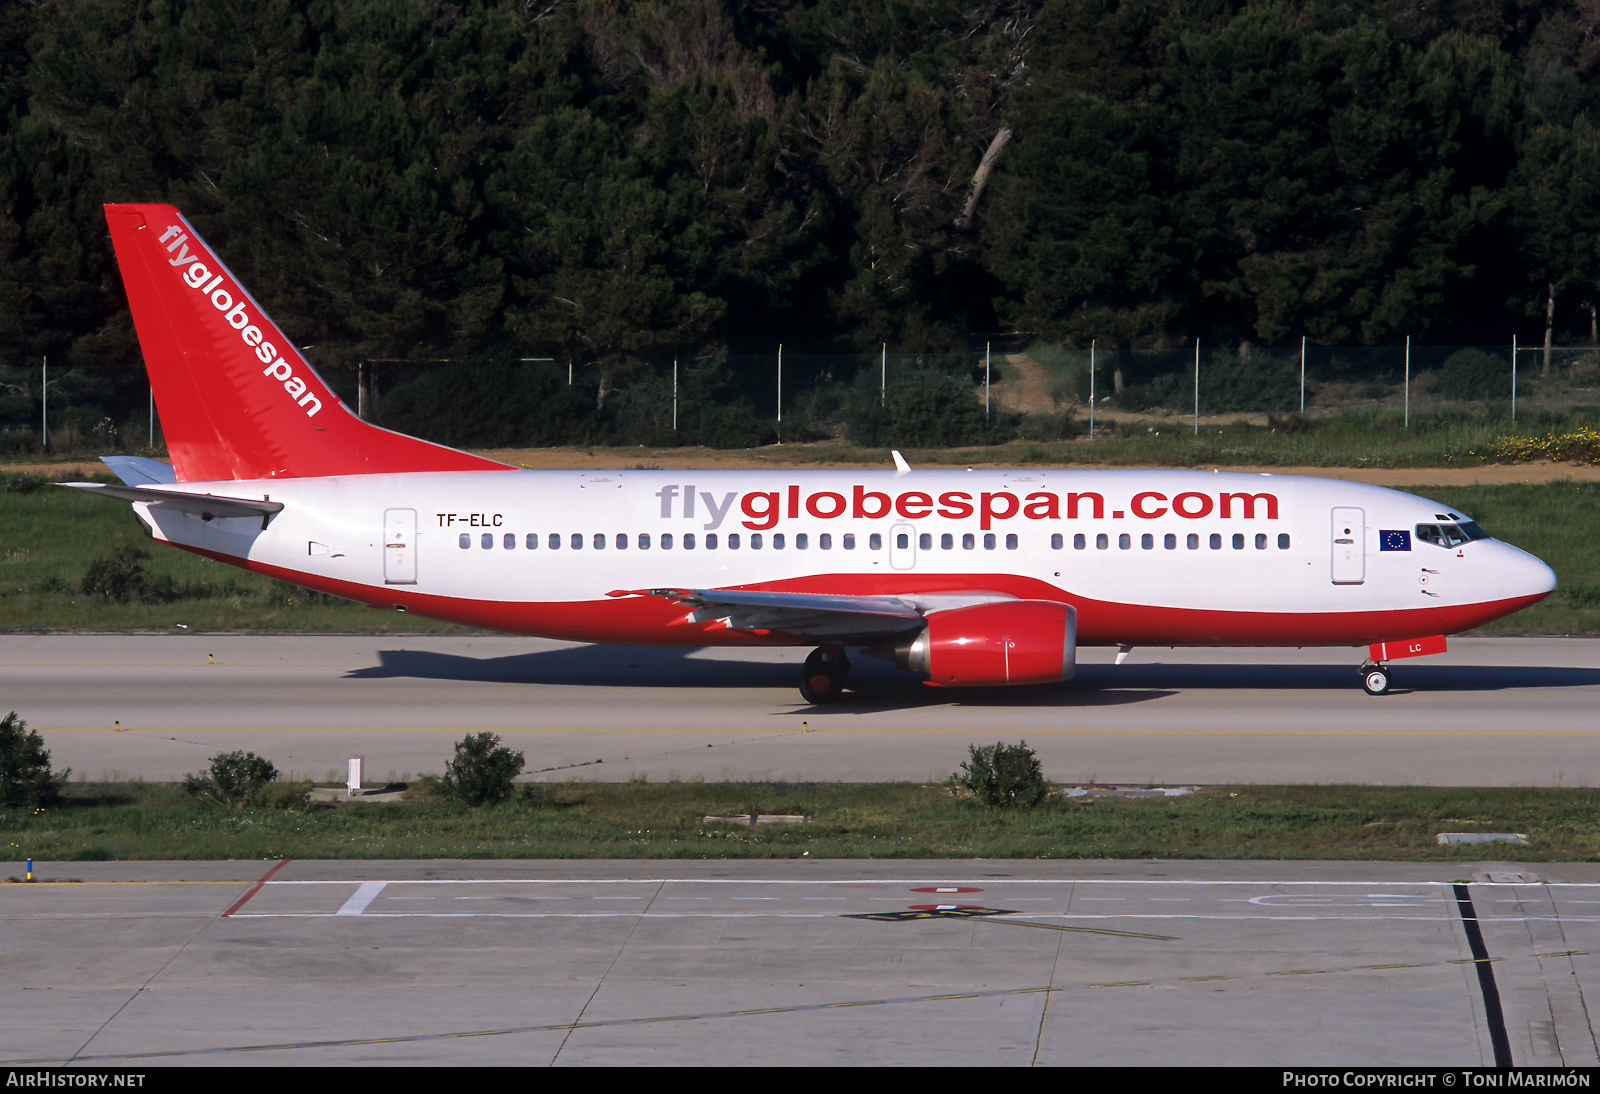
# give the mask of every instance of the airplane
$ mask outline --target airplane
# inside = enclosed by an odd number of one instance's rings
[[[104,209],[172,461],[107,457],[123,484],[63,484],[128,503],[149,537],[224,563],[376,607],[523,635],[585,642],[683,646],[809,646],[798,685],[808,703],[839,701],[849,681],[850,648],[889,660],[940,687],[1053,683],[1073,678],[1079,646],[1116,646],[1119,665],[1134,646],[1367,647],[1360,683],[1373,696],[1390,691],[1389,661],[1445,652],[1447,636],[1505,616],[1553,592],[1554,571],[1446,506],[1393,490],[1323,478],[1175,470],[912,470],[896,451],[894,469],[811,471],[531,471],[382,429],[352,414],[175,207],[113,203]]]

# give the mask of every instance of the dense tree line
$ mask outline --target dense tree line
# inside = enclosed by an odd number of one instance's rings
[[[677,356],[766,348],[948,350],[1000,328],[1127,348],[1207,344],[1380,343],[1408,335],[1449,344],[1590,333],[1600,279],[1600,0],[1311,0],[1307,2],[1058,0],[15,0],[0,11],[0,362],[96,366],[133,401],[143,381],[99,205],[126,200],[171,201],[186,213],[321,368],[337,376],[364,360],[557,358],[596,368],[598,406]]]

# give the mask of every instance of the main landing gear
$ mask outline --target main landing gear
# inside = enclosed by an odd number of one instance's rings
[[[1391,685],[1389,671],[1385,666],[1368,660],[1361,668],[1362,687],[1367,694],[1376,696],[1388,693]]]
[[[841,697],[849,675],[850,663],[842,648],[834,646],[820,646],[808,656],[801,671],[799,685],[802,697],[809,703],[822,704],[835,702]]]

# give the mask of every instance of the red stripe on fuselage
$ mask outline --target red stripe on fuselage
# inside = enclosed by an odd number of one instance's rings
[[[829,574],[733,586],[738,589],[859,596],[910,596],[982,592],[1066,603],[1076,608],[1078,645],[1281,646],[1356,646],[1429,634],[1454,634],[1501,618],[1542,599],[1546,593],[1471,604],[1410,609],[1314,613],[1242,611],[1168,607],[1103,601],[1064,590],[1042,580],[1007,574]],[[719,623],[685,624],[686,608],[662,597],[638,596],[579,601],[525,602],[479,600],[423,593],[404,586],[372,586],[308,574],[180,544],[172,545],[262,574],[380,608],[402,607],[415,614],[509,633],[584,642],[666,646],[782,646],[815,644],[812,640],[778,632],[757,633],[725,629]]]

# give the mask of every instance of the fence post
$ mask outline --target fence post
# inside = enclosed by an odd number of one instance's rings
[[[880,406],[886,405],[886,342],[882,346],[881,374],[880,385]]]
[[[1409,429],[1409,360],[1410,336],[1407,335],[1405,345],[1404,368],[1404,420],[1405,428]]]
[[[672,408],[672,419],[673,429],[676,434],[678,428],[678,377],[679,361],[675,356],[673,371]]]
[[[990,415],[991,358],[990,344],[986,342],[985,379],[985,416],[987,421]]]
[[[1197,336],[1195,350],[1195,378],[1194,385],[1195,389],[1194,412],[1194,435],[1198,435],[1198,417],[1200,400],[1199,391],[1200,365],[1200,341]]]
[[[1302,344],[1300,378],[1300,414],[1303,420],[1305,413],[1306,348],[1306,337],[1302,336]]]
[[[781,426],[782,418],[782,344],[779,343],[777,353],[777,421]]]
[[[1514,422],[1516,418],[1516,390],[1517,368],[1517,339],[1514,333],[1512,345],[1511,372],[1511,418]]]
[[[48,373],[47,356],[43,356],[42,361],[41,388],[41,450],[47,449],[48,445],[47,389],[48,385]]]
[[[1090,369],[1090,396],[1089,400],[1090,412],[1090,429],[1089,434],[1092,439],[1094,435],[1095,425],[1095,340],[1091,339]]]

